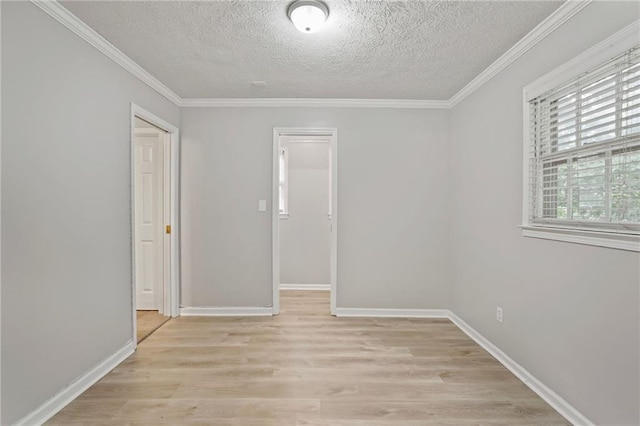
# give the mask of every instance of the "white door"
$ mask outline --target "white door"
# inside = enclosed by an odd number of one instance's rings
[[[162,314],[163,306],[164,269],[163,254],[164,250],[163,243],[164,230],[163,209],[164,162],[163,153],[166,133],[153,129],[136,129],[135,155],[135,238],[136,310],[159,310]]]

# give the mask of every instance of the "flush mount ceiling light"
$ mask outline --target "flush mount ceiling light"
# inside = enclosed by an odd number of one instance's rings
[[[318,31],[324,24],[329,14],[328,7],[320,1],[316,0],[297,0],[290,4],[287,11],[288,16],[298,30],[304,33],[313,33]]]

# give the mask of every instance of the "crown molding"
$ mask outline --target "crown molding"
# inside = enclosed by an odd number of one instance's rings
[[[56,1],[38,0],[31,0],[31,2],[90,44],[110,59],[176,105],[180,107],[182,99],[174,92],[101,36],[95,31]]]
[[[189,99],[182,99],[181,107],[296,107],[339,108],[393,108],[416,109],[450,109],[450,101],[444,100],[406,100],[400,99],[396,100],[390,99],[331,99],[309,98],[245,98],[241,99],[225,98],[193,98]]]
[[[570,78],[577,76],[585,72],[622,53],[637,46],[640,39],[640,19],[628,25],[606,39],[586,50],[569,61],[564,63],[523,88],[523,93],[526,101],[533,99],[541,94],[558,86],[565,82]]]
[[[452,97],[449,102],[452,108],[474,92],[503,70],[550,34],[585,7],[593,0],[569,0],[564,3],[553,13],[531,31],[488,67]]]
[[[30,1],[108,57],[179,107],[282,107],[349,108],[387,108],[410,109],[451,109],[473,93],[594,0],[568,0],[553,13],[453,96],[447,100],[364,99],[283,98],[182,98],[140,66],[65,8],[55,0],[32,0]]]

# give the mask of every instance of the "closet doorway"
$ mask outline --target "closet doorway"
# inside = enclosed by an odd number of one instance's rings
[[[132,200],[132,222],[133,282],[132,286],[133,314],[133,340],[139,343],[172,317],[178,315],[177,302],[178,253],[176,240],[177,206],[177,155],[178,129],[132,103],[131,122]]]
[[[276,315],[280,310],[280,290],[330,290],[330,313],[335,314],[337,278],[336,260],[337,238],[337,129],[275,128],[274,132],[273,187],[273,310]]]

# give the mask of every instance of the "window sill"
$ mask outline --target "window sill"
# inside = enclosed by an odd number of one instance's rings
[[[620,233],[570,229],[556,228],[538,226],[520,225],[524,237],[528,237],[552,240],[603,247],[636,252],[640,252],[640,235],[624,234]]]

